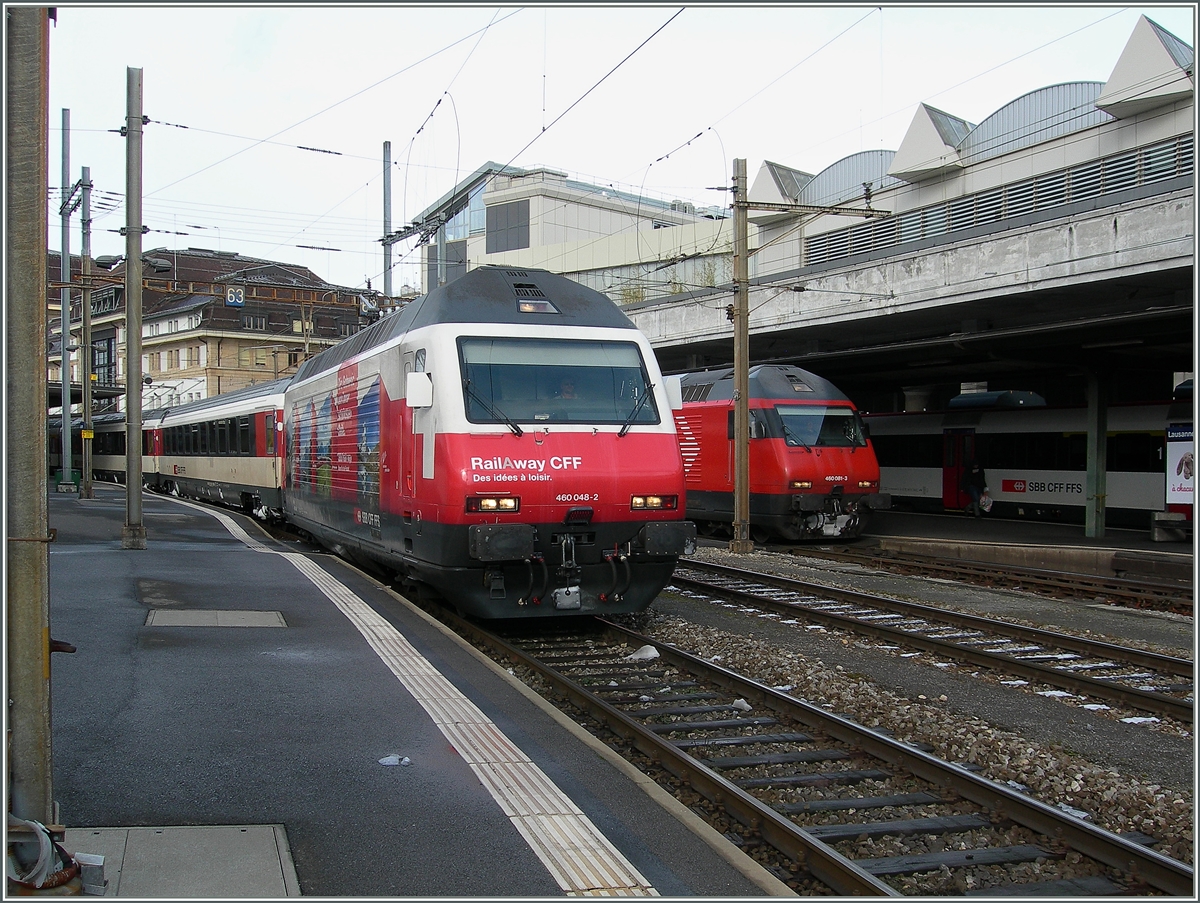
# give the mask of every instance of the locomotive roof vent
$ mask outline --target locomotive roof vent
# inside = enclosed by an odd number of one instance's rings
[[[542,298],[546,297],[537,285],[530,283],[513,283],[514,292],[519,297],[525,297]]]
[[[812,392],[814,389],[798,376],[790,373],[785,375],[792,388],[796,392]]]

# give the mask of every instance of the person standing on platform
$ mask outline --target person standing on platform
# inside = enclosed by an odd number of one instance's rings
[[[966,510],[977,518],[981,512],[980,500],[988,489],[984,471],[977,461],[972,460],[964,470],[962,481],[962,488],[972,498]]]

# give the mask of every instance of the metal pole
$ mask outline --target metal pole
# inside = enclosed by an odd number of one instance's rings
[[[1107,424],[1108,390],[1108,377],[1090,371],[1087,376],[1087,399],[1088,403],[1087,424],[1087,461],[1085,515],[1085,536],[1092,538],[1103,538],[1106,530]]]
[[[127,68],[126,255],[126,462],[126,521],[122,534],[122,549],[146,549],[146,536],[142,516],[142,377],[141,354],[142,302],[142,265],[141,261],[142,221],[142,69]]]
[[[80,499],[94,499],[92,480],[92,377],[91,317],[90,311],[91,297],[91,233],[90,194],[92,186],[90,178],[90,167],[83,167],[81,179],[82,187],[82,239],[81,262],[82,292],[81,307],[82,311],[80,373],[82,388],[82,415],[83,419],[82,444],[82,468],[80,490]]]
[[[6,412],[6,577],[9,809],[14,815],[48,824],[54,823],[50,696],[47,429],[47,252],[49,24],[47,8],[14,6],[6,10],[6,204],[5,208]]]
[[[444,216],[437,232],[437,286],[445,285],[447,279],[446,256],[446,222]]]
[[[735,290],[734,313],[734,442],[735,478],[733,536],[729,550],[737,554],[753,551],[753,544],[749,536],[749,425],[748,402],[749,387],[748,308],[748,212],[746,159],[734,159],[734,272]]]
[[[383,242],[384,254],[384,295],[389,299],[392,295],[392,244],[388,237],[391,233],[391,146],[390,141],[385,141],[383,145],[383,162],[384,166],[383,181],[383,228],[385,237]]]
[[[74,491],[71,432],[70,353],[70,294],[71,268],[69,247],[70,237],[71,197],[73,193],[70,180],[70,110],[65,108],[61,110],[62,121],[62,204],[60,210],[61,221],[60,290],[61,376],[62,397],[60,473],[58,483],[58,491]]]

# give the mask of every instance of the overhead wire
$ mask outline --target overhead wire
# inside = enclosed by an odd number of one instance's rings
[[[211,169],[257,146],[304,124],[404,73],[434,58],[476,35],[486,31],[495,22],[493,17],[493,22],[437,50],[391,74],[282,129],[275,132],[245,148],[176,180],[147,193],[147,195],[155,194]],[[518,9],[504,17],[501,22],[522,11]]]
[[[586,92],[582,95],[569,107],[565,110],[548,125],[542,125],[542,131],[533,137],[517,154],[513,156],[512,160],[514,160],[523,153],[551,127],[552,127],[594,90],[606,79],[622,65],[656,35],[672,21],[677,17],[682,10],[679,10],[665,23],[648,38],[637,48],[628,55],[621,62],[602,78]],[[1011,63],[1039,50],[1044,49],[1058,42],[1088,29],[1118,14],[1117,12],[1112,14],[1094,22],[1076,29],[1069,33],[1053,40],[1045,43],[1037,47],[1022,53],[1005,62],[992,67],[984,72],[963,80],[959,82],[955,85],[945,89],[930,97],[936,97],[949,91],[961,86]],[[732,108],[715,122],[719,122],[731,115],[778,82],[788,74],[796,69],[803,61],[801,61],[784,73],[777,77],[771,82],[748,97],[736,106]],[[479,40],[482,40],[483,36],[491,25],[495,23],[495,16],[493,19],[485,28],[478,30],[467,36],[451,44],[434,54],[429,55],[418,62],[424,62],[442,52],[460,43],[473,35],[479,35]],[[690,146],[695,140],[703,135],[706,130],[702,130],[690,139],[674,148],[666,154],[662,155],[653,162],[659,162],[670,157],[673,154],[686,147]],[[873,9],[846,29],[841,32],[828,42],[822,45],[822,49],[827,46],[839,37],[846,33],[849,29],[854,27],[866,19],[878,9],[878,8]],[[256,143],[265,143],[278,144],[285,146],[295,147],[302,150],[316,151],[321,149],[307,148],[297,145],[285,145],[281,142],[275,142],[271,140],[272,136],[265,139],[258,139]],[[339,104],[334,104],[321,111],[315,113],[295,125],[297,125],[306,122],[316,117],[338,105]],[[374,86],[374,85],[363,89],[337,103],[342,103],[360,94]],[[391,78],[404,72],[409,70],[419,63],[415,63],[411,66],[406,67],[388,78]],[[456,185],[457,183],[457,175],[461,168],[461,160],[456,158],[456,165],[455,169],[456,177]],[[326,211],[326,213],[317,218],[314,222],[318,222],[327,215],[330,211]],[[170,186],[169,184],[160,189],[155,190],[157,191],[161,191]],[[281,134],[288,129],[286,129],[275,133],[275,135]],[[376,82],[375,85],[380,84],[388,79],[384,79],[379,82]],[[347,199],[354,196],[358,192],[353,192]],[[222,135],[226,133],[213,132],[213,134]],[[515,14],[514,12],[508,16],[503,17],[506,19]],[[180,179],[170,185],[176,184],[184,179]],[[881,117],[877,122],[882,121],[882,119],[887,117]],[[643,192],[644,190],[645,179],[643,179]],[[162,123],[165,125],[173,125],[169,123]],[[461,154],[461,140],[459,146]],[[328,153],[337,153],[330,151],[325,151]],[[226,160],[237,154],[225,158]],[[198,170],[196,174],[205,170]],[[462,67],[459,68],[459,74],[462,70]],[[458,74],[457,72],[454,78],[457,78]],[[348,155],[346,156],[354,157],[354,155]],[[457,112],[456,114],[456,124],[457,122]],[[294,126],[290,126],[289,128],[296,127]],[[452,102],[453,104],[453,98],[451,97]],[[466,63],[464,60],[464,67]],[[441,99],[439,98],[439,104]],[[224,161],[218,161],[219,163]],[[477,41],[476,48],[478,45]],[[504,21],[503,19],[499,21]],[[206,168],[211,168],[211,166]],[[237,136],[229,136],[233,137]]]

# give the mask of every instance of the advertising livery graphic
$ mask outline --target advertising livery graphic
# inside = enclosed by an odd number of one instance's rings
[[[1166,480],[1167,484],[1166,503],[1171,504],[1192,504],[1194,496],[1194,469],[1193,424],[1172,424],[1167,427],[1167,447]]]
[[[378,377],[359,402],[357,413],[357,489],[360,500],[377,502],[380,489],[379,477],[380,469],[380,383]]]

